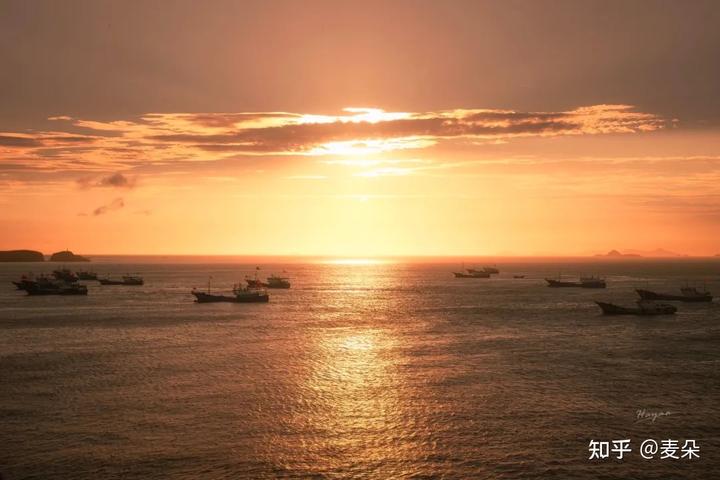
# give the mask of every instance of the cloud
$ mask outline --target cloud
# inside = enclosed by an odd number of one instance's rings
[[[100,179],[99,183],[98,181],[99,186],[109,187],[128,188],[133,188],[135,185],[135,179],[126,177],[121,173],[115,173],[111,175]]]
[[[97,208],[93,211],[93,215],[96,216],[102,215],[122,208],[125,206],[123,198],[116,198],[108,204],[101,206]]]
[[[619,133],[630,133],[656,130],[664,127],[669,122],[652,114],[635,112],[628,105],[596,105],[565,112],[521,112],[497,110],[480,110],[462,109],[421,113],[387,112],[377,109],[360,109],[360,112],[337,116],[309,117],[298,116],[286,118],[269,126],[252,126],[204,131],[197,128],[165,134],[151,135],[146,138],[155,142],[188,144],[198,149],[210,151],[229,151],[252,154],[317,154],[336,153],[337,146],[349,150],[375,146],[390,145],[389,150],[408,148],[424,148],[443,140],[456,139],[507,139],[517,137]],[[195,122],[194,118],[183,115],[177,117],[165,116],[164,120],[176,125]]]
[[[16,135],[12,135],[0,134],[0,146],[7,147],[37,147],[43,145],[32,137]]]
[[[440,144],[461,145],[465,148],[482,148],[487,144],[511,141],[516,138],[649,132],[671,126],[673,121],[651,113],[640,112],[628,105],[593,105],[560,112],[522,112],[509,110],[460,109],[419,112],[389,112],[374,108],[349,108],[338,114],[330,115],[284,112],[184,113],[151,113],[131,118],[100,121],[60,116],[57,130],[41,132],[0,132],[0,148],[11,148],[14,163],[40,165],[56,171],[66,169],[70,162],[86,172],[122,171],[142,166],[168,166],[191,162],[217,161],[240,156],[356,156],[403,150],[421,150]],[[97,180],[92,176],[79,182],[83,186],[131,188],[134,182],[121,173]]]
[[[104,187],[133,189],[136,185],[136,177],[128,177],[119,172],[107,176],[98,179],[89,177],[84,177],[77,180],[79,186],[84,189],[96,187]]]

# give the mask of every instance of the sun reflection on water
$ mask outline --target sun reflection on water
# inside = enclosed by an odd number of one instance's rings
[[[284,400],[287,408],[283,423],[288,435],[273,438],[272,449],[268,456],[281,462],[283,469],[310,477],[365,478],[370,472],[374,478],[398,478],[416,474],[420,460],[434,454],[436,450],[427,411],[417,399],[425,396],[422,384],[408,380],[407,369],[412,360],[408,355],[403,321],[391,313],[398,310],[389,292],[388,271],[396,266],[386,267],[378,264],[390,262],[368,258],[345,258],[324,262],[332,264],[323,269],[329,288],[324,291],[322,299],[323,311],[314,313],[313,320],[294,341],[302,351],[292,367],[297,373],[293,387]]]
[[[389,330],[373,327],[320,329],[313,332],[313,360],[301,387],[306,397],[295,421],[303,425],[303,430],[313,433],[304,438],[304,450],[318,462],[311,468],[323,471],[338,471],[351,465],[374,465],[380,470],[391,469],[386,472],[390,477],[399,474],[401,460],[417,454],[422,448],[409,439],[413,435],[408,429],[408,419],[412,417],[412,402],[408,395],[408,385],[404,385],[398,362],[399,341]]]
[[[355,351],[370,350],[374,348],[373,340],[371,336],[359,334],[360,335],[353,335],[349,336],[342,342],[340,346],[345,349]]]

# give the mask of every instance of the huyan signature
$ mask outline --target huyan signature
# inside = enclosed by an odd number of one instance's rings
[[[672,415],[672,412],[668,411],[652,411],[644,409],[640,409],[636,411],[636,422],[649,421],[653,424],[658,418]]]

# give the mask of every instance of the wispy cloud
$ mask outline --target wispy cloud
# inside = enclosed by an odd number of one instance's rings
[[[516,138],[644,132],[657,130],[670,125],[672,121],[650,113],[639,112],[629,105],[595,105],[562,112],[522,112],[506,110],[460,109],[423,112],[388,112],[378,109],[350,108],[337,115],[322,115],[284,112],[188,113],[150,113],[137,118],[100,121],[57,116],[52,118],[58,127],[48,132],[0,132],[0,153],[6,153],[16,165],[50,170],[69,169],[102,173],[131,169],[137,166],[168,166],[186,162],[214,161],[240,156],[351,156],[412,149],[424,149],[440,143],[460,143],[471,149],[489,143],[512,141]],[[113,174],[93,183],[98,186],[130,187],[130,180],[120,174]]]
[[[124,200],[121,198],[116,198],[109,203],[101,206],[97,208],[93,211],[93,215],[96,216],[102,215],[107,213],[121,209],[125,206]]]
[[[253,120],[239,122],[233,117],[224,125],[217,121],[211,129],[206,126],[208,114],[203,115],[204,123],[199,123],[195,115],[181,114],[144,117],[147,126],[173,131],[169,133],[150,133],[146,138],[153,141],[179,143],[210,151],[231,151],[249,154],[292,154],[317,155],[358,152],[362,153],[426,147],[447,139],[503,139],[519,137],[616,133],[628,133],[656,130],[668,123],[656,115],[636,112],[628,105],[597,105],[564,112],[522,112],[499,110],[463,109],[419,113],[403,112],[387,112],[377,109],[349,109],[344,115],[328,116],[297,115],[265,118],[265,123],[258,124]]]
[[[117,171],[116,173],[106,176],[98,178],[88,177],[84,177],[77,180],[79,186],[84,189],[96,187],[107,187],[114,188],[131,189],[136,186],[136,177],[129,177]]]

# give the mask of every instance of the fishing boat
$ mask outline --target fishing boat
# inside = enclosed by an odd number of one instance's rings
[[[269,284],[263,283],[258,277],[258,273],[260,269],[259,266],[255,268],[255,272],[254,276],[245,276],[245,280],[247,284],[247,288],[254,289],[260,289],[267,288]]]
[[[30,295],[87,295],[88,291],[86,286],[73,282],[69,282],[44,276],[40,276],[34,279],[24,277],[18,282],[12,282],[17,286],[18,290],[24,290]]]
[[[276,275],[272,275],[267,278],[267,283],[265,284],[267,288],[280,289],[288,289],[291,287],[291,283],[287,277],[281,277]]]
[[[468,272],[467,273],[463,272],[453,272],[455,278],[490,278],[490,274],[480,271],[475,271],[474,273]]]
[[[606,282],[604,278],[594,277],[582,277],[577,281],[571,281],[563,280],[558,277],[558,279],[553,279],[547,278],[545,279],[549,287],[556,288],[566,288],[570,287],[581,288],[606,288]]]
[[[568,287],[581,287],[581,283],[578,281],[564,281],[564,280],[545,278],[546,282],[547,282],[549,287],[557,288]]]
[[[453,272],[454,278],[489,278],[491,274],[483,270],[471,269],[466,269],[463,263],[460,271]]]
[[[588,277],[580,277],[581,288],[606,288],[607,284],[605,279],[599,277],[593,276]]]
[[[80,272],[76,272],[76,275],[79,280],[98,280],[98,278],[97,273],[88,271],[78,271]]]
[[[269,295],[264,290],[248,288],[241,288],[237,287],[233,289],[233,296],[213,294],[206,292],[202,292],[194,289],[191,293],[196,297],[196,303],[218,303],[222,302],[233,303],[265,303],[269,302]]]
[[[269,296],[266,290],[261,288],[254,288],[248,287],[242,288],[238,286],[233,290],[235,297],[235,302],[240,303],[265,303],[269,302]]]
[[[711,302],[713,298],[712,294],[708,291],[686,286],[680,289],[681,295],[674,294],[660,293],[642,289],[636,290],[641,299],[646,300],[680,301],[683,302]]]
[[[208,303],[231,302],[235,302],[235,297],[233,296],[222,295],[212,294],[208,292],[203,292],[193,289],[191,293],[195,296],[197,303]]]
[[[17,290],[26,290],[30,286],[35,283],[39,281],[52,280],[44,275],[39,275],[41,276],[36,277],[31,273],[26,275],[22,275],[18,281],[11,281],[15,285]]]
[[[57,269],[52,272],[53,277],[59,280],[62,280],[68,282],[75,282],[78,280],[78,276],[70,270],[66,268]]]
[[[59,281],[51,284],[42,284],[38,283],[26,289],[27,293],[30,295],[87,295],[88,291],[87,286],[75,283],[70,283]]]
[[[195,287],[190,293],[196,298],[196,303],[210,303],[231,302],[235,302],[235,296],[220,295],[211,293],[211,287],[212,275],[208,279],[208,285],[207,292],[198,291]]]
[[[139,276],[126,275],[121,277],[121,279],[102,278],[98,279],[101,285],[116,285],[137,286],[145,284],[143,278]]]
[[[469,274],[475,278],[489,278],[491,274],[499,273],[497,272],[486,271],[485,269],[480,270],[474,269],[467,269],[468,274]]]
[[[239,284],[235,284],[232,291],[233,295],[220,295],[211,293],[211,284],[212,276],[208,280],[208,287],[207,292],[198,291],[197,289],[193,289],[191,293],[196,299],[196,303],[217,303],[221,302],[238,303],[265,303],[269,302],[269,296],[265,288],[254,286],[263,284],[257,280],[257,272],[260,267],[256,267],[256,277],[252,279],[246,277],[249,286],[243,287]]]
[[[628,307],[620,306],[610,303],[596,301],[595,303],[600,307],[604,315],[630,315],[649,316],[675,314],[677,310],[676,306],[645,300],[637,300],[637,307]]]
[[[268,288],[269,285],[256,278],[246,277],[245,281],[246,281],[248,289],[249,288],[254,288],[259,289],[264,288]]]

